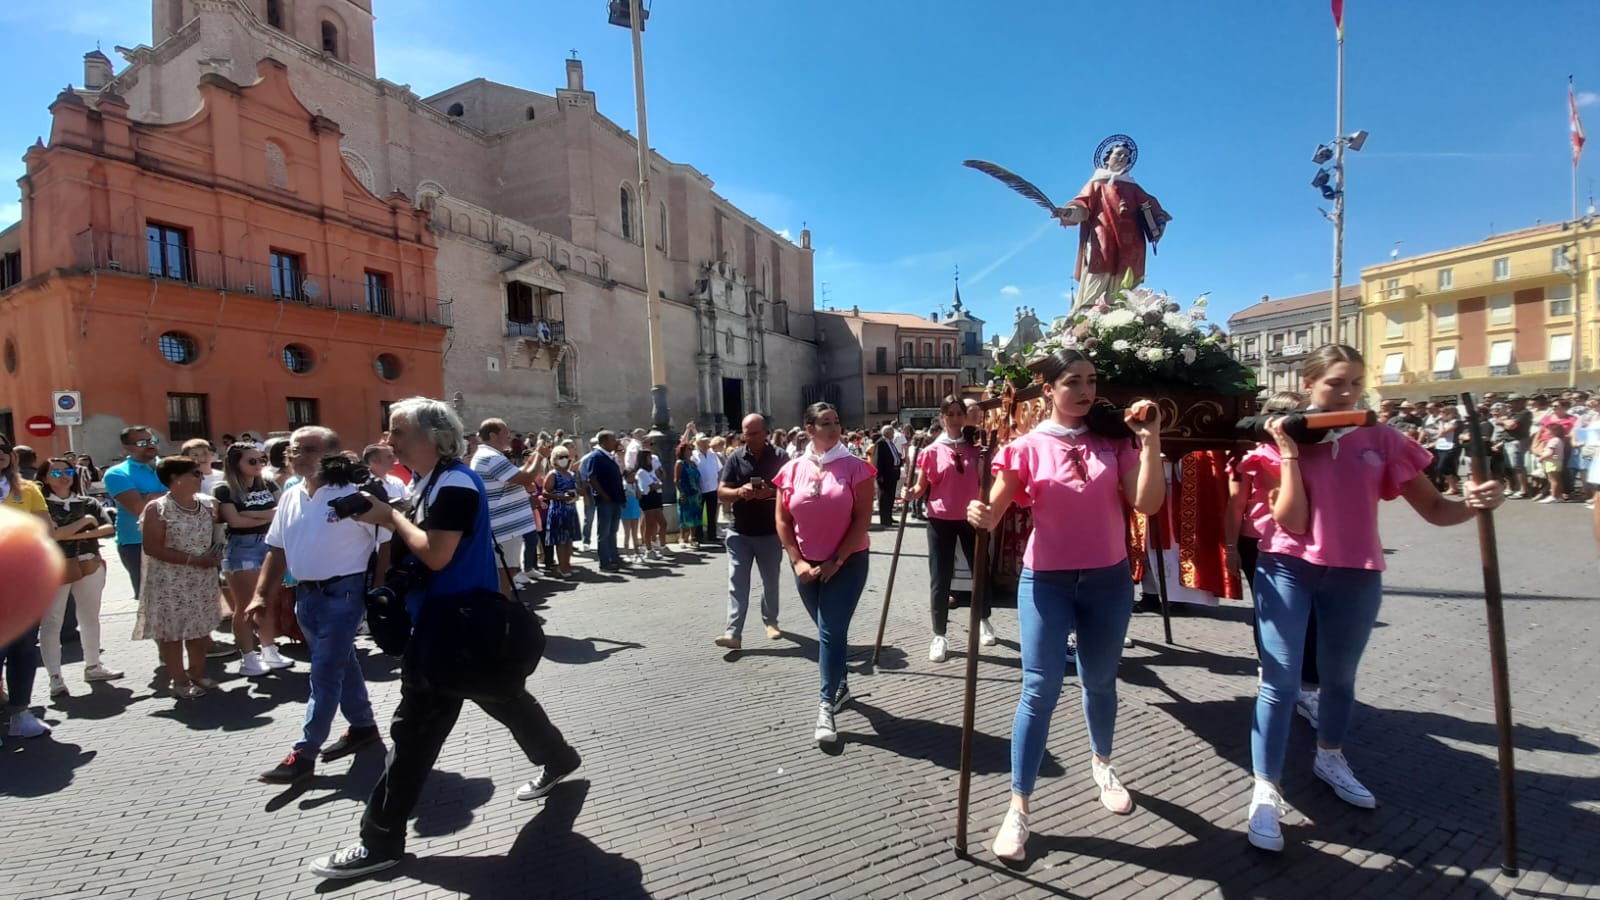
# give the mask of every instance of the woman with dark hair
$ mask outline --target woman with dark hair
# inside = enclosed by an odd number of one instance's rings
[[[41,624],[40,642],[44,666],[49,676],[49,690],[52,697],[68,694],[69,690],[62,675],[61,634],[69,598],[75,601],[84,663],[84,680],[90,683],[120,679],[124,673],[105,668],[100,661],[100,610],[107,574],[99,543],[100,539],[114,536],[115,527],[99,502],[78,491],[78,471],[63,458],[51,458],[37,471],[36,478],[43,492],[53,526],[51,536],[58,544],[67,562],[67,581],[59,589]]]
[[[171,681],[171,693],[180,700],[202,696],[217,683],[203,674],[210,633],[216,622],[218,569],[223,559],[222,549],[214,546],[212,538],[216,515],[216,502],[199,491],[204,473],[196,461],[183,455],[160,458],[155,467],[156,475],[169,492],[148,504],[140,515],[144,559],[138,614],[132,638],[155,640]],[[190,663],[186,670],[183,664],[185,649]]]
[[[966,515],[975,528],[992,529],[1013,502],[1033,508],[1034,526],[1027,543],[1018,590],[1018,614],[1024,685],[1012,728],[1012,801],[992,846],[996,856],[1008,860],[1024,859],[1031,799],[1066,670],[1069,632],[1077,633],[1076,660],[1092,751],[1091,771],[1105,809],[1121,815],[1132,812],[1133,801],[1111,764],[1117,708],[1116,675],[1132,609],[1132,584],[1125,539],[1124,505],[1148,516],[1159,512],[1166,496],[1161,456],[1159,409],[1147,400],[1136,401],[1122,417],[1133,438],[1104,436],[1090,429],[1088,418],[1097,396],[1097,373],[1092,361],[1080,351],[1062,349],[1037,365],[1051,416],[998,452],[992,465],[996,476],[987,501],[972,500]]]
[[[779,493],[775,510],[777,535],[793,567],[800,599],[819,631],[820,706],[813,737],[818,742],[832,743],[838,739],[833,716],[850,700],[846,671],[849,626],[868,575],[870,540],[868,533],[874,502],[876,470],[842,444],[839,414],[833,405],[818,401],[805,409],[804,424],[811,443],[806,453],[787,462],[772,480]]]
[[[267,467],[263,471],[263,477],[277,485],[280,491],[293,474],[287,462],[287,452],[291,441],[286,437],[275,437],[268,440],[263,448],[268,460]]]
[[[700,472],[694,456],[694,443],[685,440],[676,447],[674,471],[677,494],[677,505],[679,521],[679,545],[681,549],[698,549],[698,543],[695,539],[696,530],[702,525],[704,513],[702,502]]]
[[[947,656],[946,630],[948,625],[950,592],[958,541],[970,567],[974,554],[975,531],[966,518],[968,504],[980,498],[981,484],[980,457],[976,447],[966,439],[964,430],[967,414],[964,401],[960,397],[946,396],[940,407],[941,434],[915,457],[916,479],[908,493],[909,498],[926,498],[927,537],[929,550],[930,606],[934,634],[929,648],[929,661],[944,662]],[[980,610],[980,644],[994,646],[996,638],[988,617],[988,609]]]
[[[662,481],[654,472],[654,456],[649,449],[640,449],[636,456],[636,480],[642,517],[642,522],[640,539],[645,550],[641,554],[641,559],[663,560],[665,552],[665,537],[664,498],[661,487]]]
[[[267,551],[266,535],[276,511],[279,490],[275,483],[262,477],[268,456],[252,444],[236,442],[226,451],[223,478],[212,490],[219,518],[226,525],[226,539],[222,561],[225,593],[232,611],[232,628],[241,655],[239,673],[246,677],[258,677],[292,665],[277,650],[270,607],[262,610],[254,618],[247,613]]]
[[[1263,677],[1256,702],[1251,747],[1255,780],[1248,808],[1248,841],[1262,850],[1279,851],[1285,846],[1279,823],[1283,810],[1279,785],[1291,722],[1295,713],[1308,618],[1315,614],[1320,695],[1314,775],[1328,783],[1343,801],[1361,808],[1374,808],[1376,799],[1354,776],[1341,750],[1354,706],[1355,674],[1381,605],[1384,552],[1377,525],[1379,501],[1403,497],[1429,523],[1442,526],[1464,523],[1504,502],[1500,482],[1468,483],[1463,503],[1443,497],[1426,474],[1433,455],[1392,427],[1356,428],[1321,444],[1297,444],[1284,431],[1281,418],[1267,425],[1279,474],[1270,520],[1264,524],[1253,588],[1261,631]],[[1347,345],[1325,345],[1301,364],[1309,409],[1334,412],[1355,409],[1364,389],[1365,367],[1360,353]]]

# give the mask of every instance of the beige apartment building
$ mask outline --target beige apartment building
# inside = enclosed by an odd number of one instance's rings
[[[1362,269],[1362,303],[1370,381],[1384,397],[1449,396],[1461,391],[1530,392],[1560,390],[1574,385],[1591,388],[1600,380],[1596,349],[1600,336],[1600,287],[1595,281],[1600,252],[1600,228],[1588,217],[1576,221],[1540,226],[1491,237],[1477,243]]]
[[[937,418],[940,398],[960,392],[964,377],[962,366],[963,331],[952,325],[937,321],[942,315],[936,311],[926,319],[910,313],[864,311],[854,306],[848,311],[821,311],[816,314],[823,398],[837,405],[846,427],[874,426],[892,422],[925,427]]]
[[[1332,321],[1331,290],[1283,298],[1262,297],[1260,301],[1230,316],[1227,322],[1231,345],[1241,361],[1256,372],[1257,383],[1267,391],[1303,390],[1301,363],[1312,351],[1328,343],[1334,343]],[[1360,287],[1352,285],[1341,289],[1338,342],[1361,347],[1360,308]]]
[[[810,239],[804,231],[797,245],[717,195],[713,182],[691,165],[652,154],[653,209],[640,209],[635,137],[598,110],[600,98],[585,88],[582,61],[567,59],[565,84],[548,93],[476,79],[427,98],[376,74],[372,0],[154,0],[154,45],[119,50],[128,64],[105,87],[126,100],[135,119],[157,123],[183,122],[199,106],[198,82],[209,73],[249,86],[263,58],[280,62],[300,103],[342,125],[341,156],[359,182],[382,197],[396,190],[428,214],[438,247],[436,293],[453,323],[443,360],[444,389],[470,423],[493,414],[521,429],[564,427],[577,433],[649,423],[651,383],[644,296],[644,255],[656,254],[663,299],[662,323],[674,424],[694,419],[705,429],[734,428],[744,412],[761,411],[784,423],[797,421],[806,396],[818,394]],[[617,110],[631,109],[632,96],[605,98]],[[646,216],[654,230],[650,248],[640,238]]]

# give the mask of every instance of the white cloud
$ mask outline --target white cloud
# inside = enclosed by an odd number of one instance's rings
[[[0,204],[0,229],[4,229],[19,221],[21,217],[21,208],[20,203],[16,202]]]
[[[778,236],[784,239],[792,242],[791,232],[786,228],[777,230]]]
[[[1591,106],[1600,103],[1600,93],[1585,91],[1576,93],[1576,102],[1578,106],[1583,107]]]
[[[1074,299],[1074,295],[1072,291],[1063,291],[1060,295],[1062,299],[1069,300]]]
[[[1001,294],[1008,297],[1013,297],[1020,296],[1022,292],[1020,288],[1015,285],[1006,285],[999,290]]]

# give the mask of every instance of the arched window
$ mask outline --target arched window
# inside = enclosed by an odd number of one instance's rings
[[[284,29],[283,5],[282,0],[267,0],[267,24],[272,27],[280,29]]]
[[[324,20],[321,24],[322,51],[338,59],[339,55],[339,35],[338,28],[332,22]]]
[[[666,203],[661,203],[659,206],[659,219],[658,230],[655,236],[655,244],[657,249],[667,252],[669,245],[667,234],[668,219]]]
[[[530,105],[526,110],[526,120],[532,121],[536,119],[537,113],[536,108]]]
[[[464,116],[464,105],[458,102],[453,104],[448,108],[447,113],[450,117],[454,117],[458,118]]]
[[[628,185],[621,185],[619,204],[621,220],[621,234],[624,239],[630,241],[635,240],[634,231],[634,205],[632,193]]]
[[[573,349],[568,345],[564,345],[561,349],[561,357],[556,370],[556,379],[559,400],[572,401],[576,399],[576,393],[575,389],[576,379],[575,355]]]

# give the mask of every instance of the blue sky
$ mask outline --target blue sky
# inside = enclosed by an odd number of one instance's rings
[[[645,41],[652,138],[659,152],[707,172],[722,194],[772,227],[797,235],[803,221],[813,230],[819,305],[850,306],[926,313],[949,300],[953,267],[961,266],[963,298],[993,331],[1009,332],[1016,305],[1060,313],[1070,284],[1074,240],[1029,203],[959,163],[973,157],[993,160],[1029,177],[1062,203],[1086,180],[1094,146],[1107,134],[1129,132],[1141,146],[1136,176],[1176,216],[1150,269],[1149,285],[1186,297],[1210,291],[1216,320],[1260,298],[1324,289],[1330,282],[1331,229],[1319,214],[1311,151],[1334,134],[1334,34],[1327,0],[1084,2],[656,0]],[[1350,156],[1345,281],[1399,247],[1403,255],[1445,248],[1568,214],[1570,200],[1565,79],[1575,74],[1590,132],[1600,138],[1599,2],[1544,0],[1518,6],[1492,0],[1346,0],[1346,129],[1372,133],[1364,151]],[[534,4],[453,0],[376,0],[379,74],[425,94],[479,75],[545,92],[561,85],[567,50],[577,48],[602,111],[626,127],[633,125],[630,51],[626,31],[606,25],[604,0],[551,0]],[[150,41],[149,0],[96,0],[69,6],[0,2],[0,30],[28,33],[0,61],[0,226],[17,218],[13,183],[28,145],[48,128],[47,105],[64,84],[81,81],[81,55],[100,41],[107,50]],[[1600,171],[1596,143],[1579,173],[1583,203]]]

